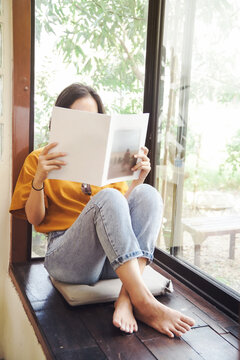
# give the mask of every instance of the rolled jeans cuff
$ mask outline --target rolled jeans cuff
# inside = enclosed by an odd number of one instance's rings
[[[135,258],[139,258],[142,257],[147,258],[147,265],[151,263],[153,259],[153,254],[149,252],[143,250],[141,251],[138,250],[122,256],[120,256],[111,263],[111,265],[114,271],[121,265],[130,260]]]

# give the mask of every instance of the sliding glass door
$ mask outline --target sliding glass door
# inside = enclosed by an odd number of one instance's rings
[[[160,114],[158,124],[156,179],[156,185],[162,195],[164,202],[164,214],[161,231],[158,241],[158,248],[199,269],[223,286],[227,286],[235,295],[240,296],[240,119],[240,94],[239,90],[240,68],[240,49],[238,45],[240,36],[240,4],[238,0],[220,1],[194,0],[166,0],[165,6],[164,27],[162,50],[160,87]]]

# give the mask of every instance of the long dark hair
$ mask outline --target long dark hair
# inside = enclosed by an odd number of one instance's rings
[[[56,101],[55,106],[66,108],[70,108],[71,105],[78,99],[90,96],[96,101],[98,109],[98,113],[105,113],[105,110],[102,101],[100,97],[94,89],[89,86],[79,83],[74,83],[64,89],[59,95]]]

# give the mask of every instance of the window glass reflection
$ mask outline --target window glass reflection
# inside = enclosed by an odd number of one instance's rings
[[[240,126],[239,119],[240,105],[239,84],[240,68],[239,64],[240,50],[237,45],[240,34],[239,24],[240,18],[240,4],[237,0],[226,3],[220,2],[185,0],[180,1],[168,0],[166,4],[163,45],[160,105],[161,109],[158,130],[158,145],[157,184],[164,200],[164,218],[158,244],[159,247],[201,269],[218,281],[240,292],[240,267],[238,259],[240,255],[240,194],[239,190],[240,178]]]

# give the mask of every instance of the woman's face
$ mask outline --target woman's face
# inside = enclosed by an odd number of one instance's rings
[[[76,100],[70,107],[70,109],[85,111],[90,112],[98,113],[98,107],[96,102],[95,99],[90,96],[87,96]]]

